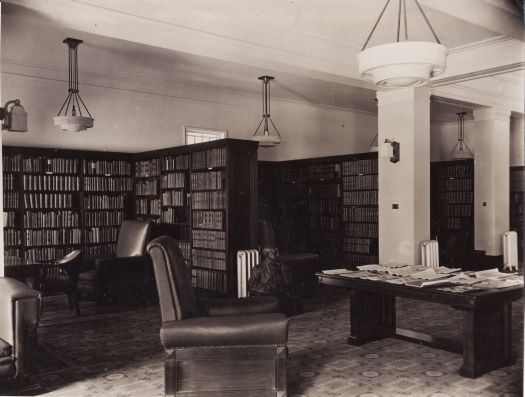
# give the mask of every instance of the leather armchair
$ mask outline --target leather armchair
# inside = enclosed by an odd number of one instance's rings
[[[146,246],[150,230],[150,222],[129,220],[124,220],[121,225],[117,241],[115,253],[88,259],[88,270],[81,272],[78,280],[77,291],[81,297],[91,296],[98,302],[110,300],[126,300],[143,296],[148,286],[149,279],[152,283],[149,259],[145,253]]]
[[[63,257],[51,262],[44,263],[40,290],[43,296],[59,292],[64,292],[67,296],[69,305],[72,309],[74,308],[77,315],[80,314],[78,302],[77,290],[77,286],[79,275],[81,268],[82,254],[82,250],[74,250]]]
[[[29,356],[37,341],[37,328],[40,316],[40,302],[41,298],[39,292],[30,288],[25,284],[17,280],[6,278],[0,278],[0,379],[17,379],[22,378],[27,375],[29,363],[30,363]]]
[[[160,305],[162,321],[160,339],[169,356],[165,362],[165,395],[180,395],[196,397],[213,395],[234,396],[249,395],[286,396],[286,368],[288,321],[282,313],[278,313],[278,303],[275,298],[213,299],[198,301],[191,283],[191,276],[175,240],[168,236],[160,236],[149,243],[147,249],[152,259]]]

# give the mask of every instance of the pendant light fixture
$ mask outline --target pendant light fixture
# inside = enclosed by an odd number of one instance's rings
[[[423,41],[408,41],[408,28],[406,8],[406,0],[398,0],[397,41],[368,48],[366,48],[372,36],[391,0],[387,0],[385,5],[373,27],[358,57],[359,72],[363,78],[373,81],[376,85],[386,88],[394,88],[413,87],[426,84],[430,79],[444,72],[446,68],[446,58],[448,51],[446,47],[442,45],[418,1],[414,1],[435,38],[436,43]],[[402,15],[404,23],[404,41],[400,41]]]
[[[82,131],[92,127],[94,120],[79,94],[78,83],[78,45],[84,41],[72,38],[67,38],[62,42],[68,45],[68,56],[69,84],[68,95],[65,100],[56,117],[53,116],[54,124],[60,126],[62,131],[73,132]]]
[[[458,118],[458,140],[456,144],[452,150],[450,154],[451,159],[472,159],[473,155],[469,148],[464,140],[464,117],[468,112],[459,112],[455,114],[457,114]]]
[[[272,76],[262,76],[257,79],[262,80],[263,102],[263,113],[262,118],[252,138],[252,140],[258,141],[261,147],[272,147],[281,142],[281,137],[277,128],[270,117],[270,81],[274,79]],[[275,131],[275,135],[270,133],[270,123]],[[259,130],[263,125],[262,133],[258,134]]]

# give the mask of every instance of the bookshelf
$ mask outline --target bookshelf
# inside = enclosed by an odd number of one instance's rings
[[[283,253],[314,251],[319,253],[322,268],[327,268],[345,265],[349,266],[370,263],[378,263],[377,170],[377,153],[357,154],[278,162],[261,162],[259,169],[259,216],[272,222],[279,247]]]
[[[438,240],[440,251],[440,265],[465,267],[467,260],[474,252],[474,160],[454,160],[454,161],[431,162],[431,237]]]
[[[135,169],[135,180],[134,184],[135,204],[135,216],[137,220],[149,221],[156,223],[160,223],[161,219],[160,188],[160,158],[154,158],[149,160],[135,161],[134,165]]]
[[[525,184],[525,166],[516,166],[514,167],[510,167],[510,205],[509,209],[510,219],[509,221],[510,229],[518,233],[518,260],[521,266],[523,264],[524,244],[524,216]]]
[[[4,192],[3,197],[4,219],[4,258],[21,258],[22,232],[22,225],[23,213],[20,206],[20,193],[22,162],[22,158],[20,154],[4,154],[3,159],[3,186]]]

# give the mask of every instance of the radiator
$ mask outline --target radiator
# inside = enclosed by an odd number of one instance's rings
[[[421,260],[422,266],[433,267],[439,267],[439,248],[437,240],[430,240],[424,241],[421,245]]]
[[[250,250],[241,250],[237,252],[237,275],[238,293],[238,297],[247,297],[248,293],[247,287],[251,272],[252,268],[259,263],[259,252],[255,249]]]
[[[518,269],[518,259],[517,236],[517,232],[513,231],[509,231],[504,233],[503,234],[503,242],[504,264],[504,270],[511,271]]]

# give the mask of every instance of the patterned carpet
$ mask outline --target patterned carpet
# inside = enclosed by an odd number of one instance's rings
[[[294,397],[340,396],[383,397],[428,396],[436,397],[459,396],[523,396],[523,300],[513,304],[513,349],[518,359],[515,365],[491,372],[475,380],[461,377],[458,372],[463,360],[461,355],[390,338],[356,347],[347,344],[346,339],[349,333],[349,299],[340,291],[327,288],[316,298],[306,303],[306,314],[291,318],[289,339],[288,380],[288,395]],[[0,391],[4,395],[93,396],[163,396],[163,365],[164,353],[159,341],[160,314],[157,307],[124,308],[120,307],[98,307],[91,303],[82,303],[81,308],[82,316],[76,317],[68,308],[64,297],[47,298],[39,332],[40,348],[37,359],[39,363],[31,380],[21,387]],[[444,306],[398,298],[398,326],[459,339],[461,323],[461,312]]]

